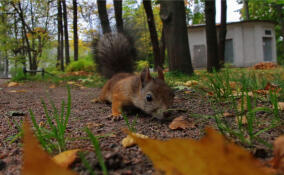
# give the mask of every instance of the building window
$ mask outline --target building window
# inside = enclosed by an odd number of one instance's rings
[[[233,49],[234,51],[233,46],[233,40],[231,39],[226,39],[225,44],[225,63],[233,63],[234,61],[234,54]]]
[[[265,30],[265,35],[271,35],[271,30]]]
[[[272,38],[270,37],[263,37],[263,49],[264,61],[272,61]]]
[[[193,64],[195,68],[199,68],[206,67],[207,63],[206,52],[205,45],[194,45],[193,48],[193,54],[194,52],[193,59]]]

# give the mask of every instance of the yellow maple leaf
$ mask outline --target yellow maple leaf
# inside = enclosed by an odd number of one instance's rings
[[[24,175],[75,175],[77,174],[73,172],[56,164],[52,159],[40,146],[37,140],[31,131],[29,123],[26,120],[23,127],[24,129],[23,150],[24,154],[23,155],[23,161],[24,161],[22,170],[21,174]]]
[[[153,161],[154,167],[158,170],[164,171],[166,175],[221,175],[219,174],[228,175],[238,175],[242,174],[249,175],[264,175],[268,174],[259,167],[259,164],[248,151],[232,143],[228,143],[223,137],[223,136],[213,129],[207,128],[207,135],[199,141],[191,139],[173,139],[165,141],[150,139],[140,138],[130,133],[130,134],[145,154]]]
[[[57,155],[53,157],[53,159],[56,163],[62,167],[68,168],[75,160],[77,158],[77,154],[79,150],[80,151],[79,149],[75,149],[73,150],[69,150],[62,152]]]

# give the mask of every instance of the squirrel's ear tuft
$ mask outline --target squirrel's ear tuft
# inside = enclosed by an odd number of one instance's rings
[[[164,80],[164,76],[162,68],[159,66],[157,68],[158,74],[158,78],[162,80]]]
[[[149,68],[147,67],[148,68],[143,68],[145,69],[141,72],[140,77],[142,84],[142,86],[143,88],[146,84],[152,80],[152,78],[150,74]]]

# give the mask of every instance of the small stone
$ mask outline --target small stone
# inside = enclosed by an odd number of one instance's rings
[[[8,115],[12,117],[15,116],[23,116],[26,114],[24,112],[20,111],[10,111],[9,110]]]

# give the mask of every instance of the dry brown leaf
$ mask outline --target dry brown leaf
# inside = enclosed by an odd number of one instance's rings
[[[78,151],[80,151],[79,149],[75,149],[73,150],[69,150],[62,152],[57,155],[53,157],[53,159],[56,163],[62,167],[67,168],[76,160]]]
[[[75,175],[77,174],[65,168],[63,168],[56,164],[52,159],[40,146],[37,140],[31,131],[29,123],[25,120],[23,128],[24,126],[23,153],[24,151],[23,158],[23,167],[21,173],[23,175],[71,175]]]
[[[274,157],[272,163],[273,168],[277,169],[279,173],[280,174],[284,174],[284,135],[277,137],[276,140],[274,142]]]
[[[56,84],[55,86],[54,84],[49,87],[51,89],[56,88]]]
[[[252,67],[257,70],[258,69],[262,69],[260,70],[267,69],[272,69],[277,68],[277,64],[272,62],[261,62],[256,64]]]
[[[26,90],[23,89],[19,90],[11,90],[7,92],[14,93],[24,93],[28,91]]]
[[[134,139],[145,154],[150,157],[156,169],[159,170],[164,171],[166,175],[218,175],[222,174],[231,175],[238,175],[242,174],[249,175],[268,175],[258,165],[258,161],[254,159],[250,153],[244,149],[232,143],[228,143],[221,134],[211,128],[207,128],[207,135],[199,141],[191,139],[172,139],[165,141],[150,139],[142,139],[130,133],[130,134]]]
[[[20,84],[16,82],[9,82],[7,86],[7,87],[11,87],[18,86]]]
[[[185,86],[186,86],[190,87],[194,85],[198,85],[198,81],[194,80],[190,80],[182,84]]]
[[[223,117],[233,117],[235,115],[233,114],[228,112],[224,112],[223,115]]]
[[[278,102],[278,109],[280,110],[284,110],[284,102]]]
[[[137,144],[133,138],[129,135],[126,136],[128,137],[126,137],[122,140],[122,144],[124,148],[130,147],[135,145],[136,144]],[[131,133],[134,135],[138,138],[147,138],[149,137],[142,134],[136,133]]]
[[[237,82],[230,81],[229,84],[231,88],[232,89],[236,89],[238,84],[237,83]]]
[[[67,84],[72,85],[77,83],[73,81],[68,81]]]
[[[177,117],[169,124],[169,128],[173,130],[180,129],[185,129],[192,128],[195,126],[187,120],[184,116],[179,116],[181,117]]]
[[[105,125],[104,124],[92,122],[89,122],[86,124],[89,129],[97,128],[101,128]]]

